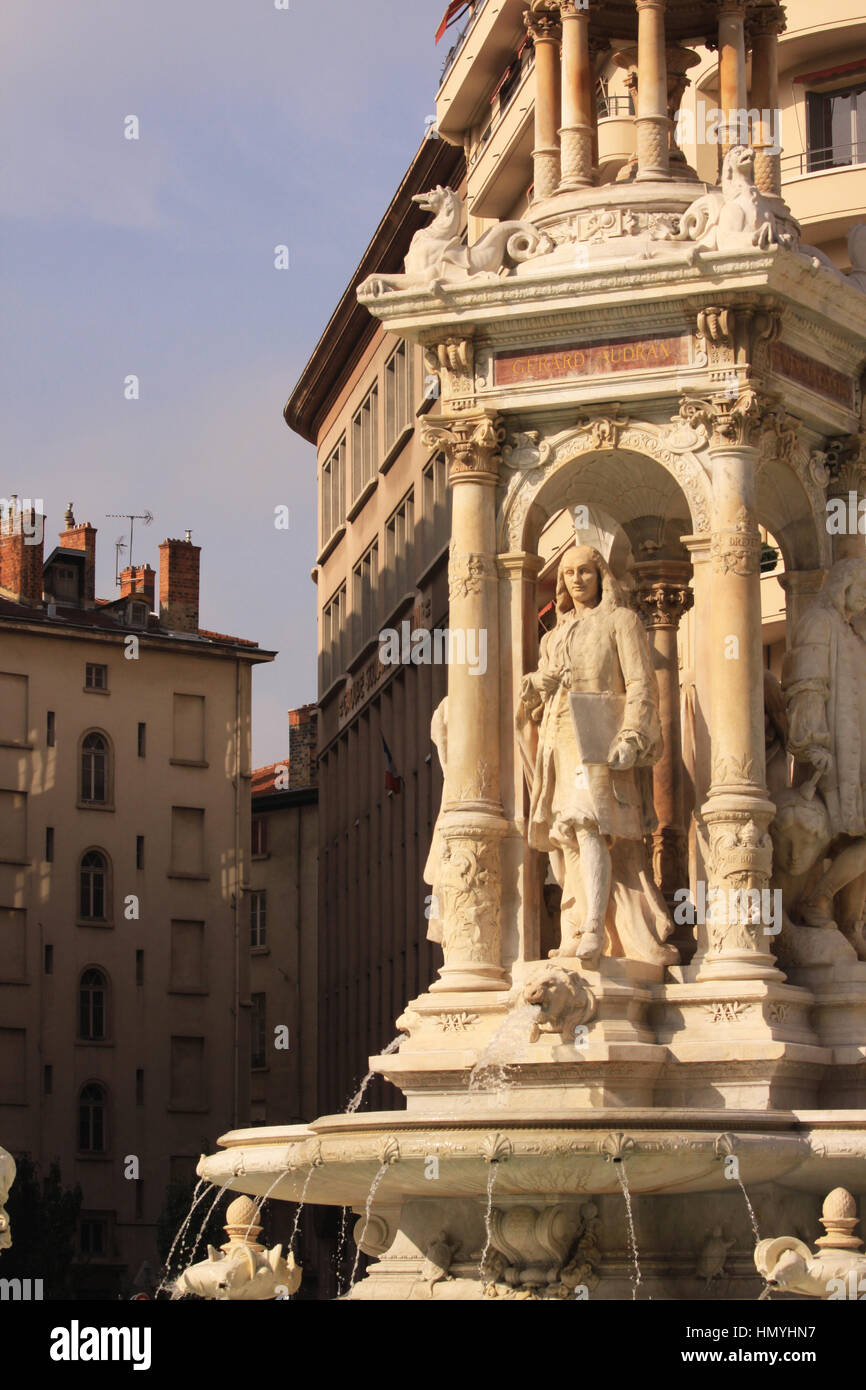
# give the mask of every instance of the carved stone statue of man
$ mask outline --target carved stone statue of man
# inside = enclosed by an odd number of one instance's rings
[[[857,623],[866,612],[866,561],[850,556],[834,564],[819,595],[809,604],[798,622],[783,674],[789,730],[788,748],[795,758],[794,784],[806,801],[814,794],[822,803],[822,833],[815,832],[813,862],[829,854],[832,864],[813,881],[795,909],[804,925],[828,928],[838,925],[864,960],[863,911],[866,898],[866,644]]]
[[[644,837],[655,827],[650,769],[662,752],[658,689],[648,642],[640,617],[629,608],[608,565],[596,549],[583,546],[569,549],[561,559],[557,575],[555,627],[542,639],[538,669],[523,678],[516,723],[531,793],[528,838],[531,846],[547,852],[562,893],[560,948],[551,954],[580,959],[594,967],[601,953],[659,963],[677,962],[676,948],[663,944],[673,928],[662,898],[645,867]]]

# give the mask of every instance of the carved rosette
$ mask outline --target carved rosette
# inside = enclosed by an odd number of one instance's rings
[[[441,830],[444,843],[438,885],[442,910],[443,932],[442,942],[446,971],[465,965],[500,965],[500,855],[498,839],[471,834],[466,827],[448,827]]]
[[[422,428],[422,443],[425,448],[444,450],[448,462],[449,480],[452,484],[463,481],[495,483],[498,479],[501,460],[501,449],[507,430],[498,415],[474,415],[426,422]]]

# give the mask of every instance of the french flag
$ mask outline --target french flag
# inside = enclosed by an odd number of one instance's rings
[[[402,786],[402,779],[397,771],[389,748],[385,740],[384,735],[382,735],[382,743],[386,761],[385,778],[385,788],[390,793],[400,793]]]

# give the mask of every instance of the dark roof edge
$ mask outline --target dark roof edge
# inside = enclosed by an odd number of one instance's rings
[[[376,231],[293,390],[283,412],[287,425],[309,442],[316,443],[318,428],[340,381],[378,327],[378,322],[356,299],[356,287],[367,276],[377,271],[399,271],[413,233],[426,223],[429,215],[412,203],[412,195],[438,185],[458,182],[463,178],[464,152],[441,139],[425,138],[415,155]]]
[[[252,808],[254,813],[258,813],[297,805],[310,804],[318,801],[318,787],[315,785],[298,788],[288,788],[277,791],[253,793],[251,797]]]

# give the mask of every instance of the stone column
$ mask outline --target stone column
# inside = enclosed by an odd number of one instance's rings
[[[653,768],[653,796],[658,825],[653,835],[653,875],[669,906],[673,907],[675,891],[688,887],[687,837],[683,777],[678,650],[677,634],[680,620],[693,604],[693,594],[689,585],[691,566],[687,561],[653,560],[636,563],[634,567],[636,606],[649,635],[659,687],[659,704],[664,747],[661,759]],[[690,930],[683,943],[690,949],[694,941]]]
[[[710,670],[713,693],[711,724],[712,780],[702,814],[709,838],[709,891],[705,944],[698,980],[780,979],[771,950],[773,939],[760,920],[749,920],[744,904],[730,896],[744,889],[768,890],[773,853],[767,828],[775,811],[765,785],[762,628],[760,578],[760,535],[755,516],[755,484],[759,452],[758,443],[764,412],[754,392],[745,390],[735,402],[717,397],[705,420],[712,432],[710,448],[714,496]]]
[[[759,111],[758,119],[751,132],[751,142],[755,150],[755,182],[759,191],[771,196],[781,196],[779,84],[778,75],[778,36],[785,28],[784,10],[780,5],[768,4],[756,8],[750,16],[749,25],[752,53],[750,108]]]
[[[535,136],[533,153],[534,187],[534,201],[540,201],[556,192],[560,176],[560,152],[558,140],[560,93],[560,74],[559,45],[561,34],[558,4],[553,0],[533,0],[530,9],[524,13],[524,22],[535,46],[536,93],[534,113],[534,130]]]
[[[445,451],[453,493],[449,572],[449,630],[456,635],[448,668],[447,751],[442,807],[438,827],[444,844],[437,883],[445,959],[433,991],[459,992],[508,988],[501,957],[501,841],[508,828],[503,815],[500,791],[498,615],[498,578],[495,559],[495,494],[504,429],[494,414],[475,412],[425,424],[421,433],[424,446]],[[467,652],[479,653],[484,640],[487,666],[459,659],[461,640]]]
[[[636,0],[638,16],[638,60],[636,129],[638,170],[635,179],[642,181],[670,179],[669,150],[671,134],[671,123],[668,116],[668,101],[665,44],[664,0]]]
[[[593,137],[595,98],[589,39],[589,9],[579,7],[575,0],[561,0],[560,7],[562,22],[562,92],[561,169],[560,192],[592,185],[593,180]]]
[[[826,574],[822,568],[815,570],[797,570],[787,571],[778,576],[778,580],[786,595],[786,646],[790,647],[792,635],[805,608],[818,594],[823,586]]]
[[[744,0],[722,0],[719,12],[718,35],[720,90],[720,102],[724,120],[720,133],[722,158],[734,144],[748,142],[748,132],[740,130],[737,112],[745,113],[747,109],[745,47],[744,31],[745,9]]]

